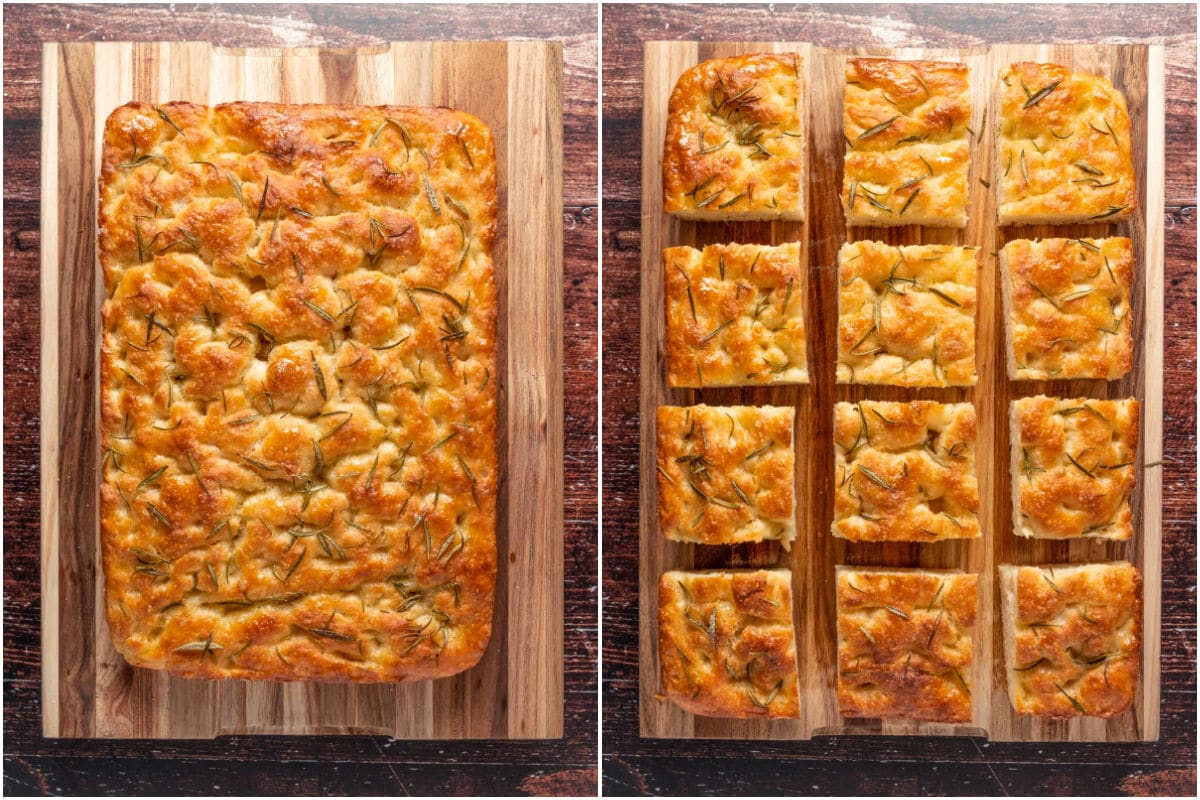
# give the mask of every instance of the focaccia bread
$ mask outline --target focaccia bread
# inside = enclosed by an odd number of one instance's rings
[[[965,386],[975,385],[976,249],[942,245],[892,246],[879,242],[863,241],[844,244],[839,251],[838,382],[843,383],[882,384],[921,387]]]
[[[1132,706],[1139,682],[1142,617],[1142,580],[1139,571],[1127,562],[1117,562],[1068,566],[999,566],[1009,698],[1018,713],[1058,718],[1089,716],[1109,718],[1125,712]]]
[[[703,251],[685,246],[664,249],[667,369],[668,384],[673,387],[735,386],[761,384],[808,383],[808,377],[799,243],[789,243],[777,246],[728,244],[706,246]]]
[[[923,225],[961,228],[966,226],[971,135],[971,105],[966,64],[930,61],[901,61],[883,58],[848,58],[845,66],[844,121],[845,151],[842,199],[848,225]]]
[[[1036,380],[1092,378],[1116,380],[1128,373],[1134,363],[1130,296],[1133,277],[1132,243],[1127,237],[1099,239],[1078,239],[1012,240],[1000,252],[1001,279],[1005,305],[1008,375],[1013,380]]]
[[[793,53],[760,53],[705,61],[691,68],[679,78],[669,102],[662,168],[665,212],[687,219],[727,220],[768,219],[804,220],[806,211],[805,186],[808,178],[806,164],[805,86],[801,74],[802,57]]]
[[[795,536],[794,501],[794,408],[736,406],[726,407],[698,405],[687,407],[659,407],[657,414],[657,500],[660,526],[667,539],[704,544],[726,544],[778,540],[786,550]]]
[[[900,541],[930,542],[948,539],[973,538],[980,536],[978,486],[975,466],[976,416],[971,403],[943,404],[931,401],[887,402],[836,403],[834,413],[835,493],[832,532],[836,537],[865,542]]]
[[[1000,117],[997,121],[995,176],[999,224],[1052,224],[1078,222],[1115,222],[1132,214],[1137,205],[1137,184],[1132,155],[1132,127],[1124,96],[1103,76],[1074,72],[1059,64],[1015,63],[1001,74],[999,88]]]
[[[840,712],[847,717],[894,718],[931,722],[962,723],[972,721],[971,676],[974,628],[977,610],[977,575],[917,570],[836,567],[838,650],[838,698]]]
[[[236,103],[217,106],[128,104],[114,111],[105,125],[99,199],[99,253],[105,280],[100,361],[102,471],[100,506],[106,613],[115,646],[131,664],[189,677],[374,682],[432,678],[460,672],[478,662],[490,638],[495,580],[496,409],[495,302],[491,249],[496,227],[496,170],[492,135],[480,119],[449,109]]]
[[[800,714],[790,569],[749,571],[667,572],[660,579],[658,613],[661,678],[665,695],[679,707],[696,714],[717,717],[797,718]]]
[[[1129,499],[1136,481],[1135,457],[1138,451],[1140,407],[1137,400],[1060,399],[1038,396],[1013,401],[1010,408],[1011,466],[1015,535],[1035,538],[1062,539],[1082,537],[1127,540],[1133,536],[1133,520]]]

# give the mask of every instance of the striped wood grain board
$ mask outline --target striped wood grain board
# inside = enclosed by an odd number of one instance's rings
[[[561,369],[562,157],[561,44],[542,42],[414,42],[351,50],[216,48],[206,43],[46,43],[43,55],[42,251],[42,533],[43,731],[46,736],[117,738],[208,738],[225,734],[377,733],[403,739],[550,738],[562,736],[562,373]],[[501,477],[497,524],[498,570],[493,638],[480,664],[465,673],[441,680],[389,685],[353,685],[186,680],[128,666],[111,644],[103,612],[103,580],[98,568],[97,336],[102,285],[95,256],[95,191],[103,124],[111,109],[131,100],[215,103],[238,100],[451,106],[476,114],[490,126],[496,141],[500,222],[494,250],[498,305],[499,416]]]
[[[1125,741],[1158,739],[1161,548],[1161,468],[1140,466],[1160,462],[1162,427],[1163,160],[1164,113],[1162,49],[1146,45],[1065,46],[1005,45],[967,50],[896,49],[831,50],[802,43],[651,42],[646,44],[643,113],[640,598],[640,730],[644,737],[682,738],[803,739],[825,734],[984,735],[995,741]],[[679,221],[662,214],[661,163],[668,100],[676,79],[690,66],[711,58],[766,51],[800,53],[809,90],[808,223],[700,223]],[[990,180],[995,113],[992,90],[1004,65],[1020,60],[1051,61],[1108,75],[1126,95],[1132,119],[1140,197],[1137,215],[1117,224],[996,228],[994,196],[978,179]],[[970,66],[974,130],[983,135],[972,145],[969,225],[964,231],[923,227],[847,229],[841,207],[843,70],[848,54],[957,60]],[[980,575],[979,622],[976,629],[972,724],[960,726],[842,718],[837,709],[834,568],[838,564],[958,569]],[[1102,561],[1128,558],[1143,571],[1145,587],[1142,681],[1133,709],[1117,718],[1055,721],[1015,715],[1007,696],[996,565]],[[671,391],[666,384],[661,251],[664,246],[732,241],[775,244],[799,239],[808,275],[805,312],[811,385]],[[661,697],[656,641],[657,581],[665,569],[770,565],[792,568],[802,709],[800,720],[731,720],[694,716]],[[978,418],[977,468],[979,472],[981,539],[923,545],[852,543],[832,537],[834,461],[832,439],[833,403],[865,399],[918,400],[974,402]],[[976,387],[968,389],[910,389],[836,384],[837,252],[843,242],[872,238],[894,244],[941,243],[979,246]],[[774,543],[713,548],[669,542],[660,534],[656,514],[654,414],[658,404],[790,404],[797,409],[797,540],[789,554]],[[1012,238],[1131,236],[1137,265],[1133,294],[1135,367],[1122,381],[1009,382],[1005,373],[1003,310],[996,250]],[[1007,419],[1010,399],[1042,393],[1067,397],[1136,397],[1143,402],[1142,442],[1133,505],[1137,532],[1132,542],[1025,540],[1012,535]]]

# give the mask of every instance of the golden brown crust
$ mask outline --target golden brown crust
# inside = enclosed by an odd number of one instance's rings
[[[793,430],[795,412],[793,408],[736,406],[722,407],[701,405],[686,407],[659,407],[657,414],[657,494],[660,525],[667,538],[678,541],[714,544],[779,540],[787,549],[795,535]]]
[[[659,583],[659,654],[665,695],[680,707],[695,714],[718,717],[798,718],[799,699],[790,569],[707,572],[666,572]]]
[[[731,244],[706,246],[702,251],[685,246],[664,249],[668,381],[670,387],[728,386],[808,382],[799,243],[773,246]]]
[[[665,212],[690,219],[805,219],[806,155],[804,113],[804,84],[800,74],[802,58],[794,53],[761,53],[706,61],[689,69],[679,79],[670,97],[662,168]]]
[[[977,598],[977,575],[944,572],[868,569],[837,566],[838,694],[840,712],[847,717],[896,718],[933,722],[964,723],[973,719],[970,685]]]
[[[834,415],[835,487],[833,535],[856,541],[906,541],[927,542],[980,536],[978,487],[975,464],[976,416],[971,403],[943,404],[930,401],[896,402],[862,401],[858,403],[836,403]]]
[[[1132,156],[1132,126],[1124,97],[1106,77],[1071,71],[1060,65],[1023,62],[1011,65],[1000,77],[1000,113],[996,143],[996,180],[1000,225],[1098,221],[1113,222],[1130,215],[1137,207],[1137,188]]]
[[[937,245],[895,247],[878,242],[861,241],[844,244],[839,252],[838,382],[912,386],[966,386],[975,384],[976,249]]]
[[[965,227],[967,215],[971,107],[966,64],[929,61],[902,61],[880,58],[851,58],[846,60],[843,122],[847,146],[841,199],[849,225],[920,225]]]
[[[1058,718],[1089,716],[1110,718],[1131,708],[1139,682],[1142,606],[1142,582],[1140,572],[1127,562],[1070,566],[1000,566],[1010,700],[1018,713]]]
[[[1076,239],[1014,240],[1005,245],[1000,255],[1006,312],[1009,377],[1016,380],[1096,378],[1116,380],[1128,373],[1133,363],[1132,326],[1130,296],[1133,277],[1132,242],[1126,237],[1100,239]]]
[[[1014,490],[1014,533],[1020,536],[1057,539],[1084,537],[1127,540],[1133,536],[1133,520],[1129,500],[1136,481],[1135,461],[1140,431],[1140,407],[1137,400],[1058,399],[1040,396],[1013,401],[1011,409],[1012,475]]]
[[[130,104],[115,110],[106,123],[99,203],[99,252],[106,286],[101,357],[103,476],[100,511],[107,615],[114,642],[130,663],[189,677],[393,682],[454,674],[477,663],[490,637],[495,579],[496,406],[495,301],[490,251],[496,226],[495,163],[491,133],[477,118],[448,109],[258,104]]]

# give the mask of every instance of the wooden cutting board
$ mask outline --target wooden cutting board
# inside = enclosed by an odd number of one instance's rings
[[[1161,465],[1162,432],[1164,98],[1162,49],[1146,45],[1064,46],[1004,45],[966,50],[897,49],[832,50],[803,43],[650,42],[645,45],[642,220],[640,520],[640,728],[642,736],[677,738],[803,739],[825,734],[982,735],[996,741],[1152,741],[1158,738],[1161,577]],[[679,221],[662,214],[661,165],[668,99],[677,78],[690,66],[710,58],[767,51],[800,53],[809,90],[808,222],[700,223]],[[969,225],[964,231],[921,227],[847,229],[841,205],[844,62],[848,54],[963,61],[971,70],[974,132]],[[1002,68],[1015,61],[1048,61],[1107,75],[1126,96],[1132,121],[1140,196],[1136,216],[1117,224],[996,228],[994,195],[979,180],[990,180],[996,110],[992,91]],[[960,726],[841,718],[836,703],[836,564],[964,570],[980,574],[979,617],[974,645],[973,724]],[[1000,565],[1129,560],[1141,569],[1146,584],[1141,684],[1132,710],[1110,721],[1090,718],[1061,722],[1015,715],[1007,695],[996,566]],[[977,412],[981,539],[923,545],[850,543],[832,536],[834,462],[832,438],[833,404],[840,401],[918,399],[974,403]],[[731,241],[770,244],[798,240],[808,275],[805,314],[811,384],[797,387],[673,390],[666,383],[661,248]],[[763,566],[770,564],[792,568],[802,709],[799,720],[730,720],[695,716],[662,699],[657,651],[656,611],[658,578],[666,569]],[[845,241],[877,239],[893,244],[941,243],[979,246],[976,388],[915,390],[835,384],[838,249]],[[654,420],[657,405],[792,405],[797,410],[797,539],[789,554],[772,545],[698,546],[668,542],[657,528]],[[1012,238],[1130,236],[1137,266],[1132,302],[1136,344],[1134,370],[1122,381],[1009,382],[1005,373],[1003,310],[996,251]],[[1137,535],[1128,543],[1097,541],[1051,542],[1018,538],[1012,534],[1007,411],[1011,398],[1044,394],[1066,397],[1136,397],[1142,402],[1143,426],[1133,506]]]
[[[217,48],[205,43],[46,43],[43,54],[42,253],[42,553],[43,731],[46,736],[120,738],[207,738],[225,734],[376,733],[402,738],[556,738],[563,734],[562,632],[563,604],[561,292],[562,256],[562,45],[548,42],[413,42],[350,50]],[[175,99],[210,104],[237,100],[450,106],[476,114],[492,128],[497,152],[500,225],[493,253],[496,271],[501,374],[499,401],[501,478],[497,527],[498,571],[494,628],[489,648],[478,666],[456,677],[408,684],[363,686],[186,680],[128,666],[112,646],[103,613],[103,582],[98,566],[97,336],[102,285],[95,256],[96,188],[102,127],[111,109],[132,100],[160,103]]]

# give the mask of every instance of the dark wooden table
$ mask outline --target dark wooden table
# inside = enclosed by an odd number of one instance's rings
[[[593,794],[596,786],[596,389],[597,229],[596,144],[596,6],[268,6],[179,6],[9,6],[5,9],[4,254],[5,365],[4,468],[5,540],[4,577],[4,788],[6,794],[445,794]],[[383,737],[230,737],[209,741],[154,741],[54,740],[41,737],[39,595],[39,187],[41,43],[45,41],[190,40],[233,46],[363,46],[390,40],[553,38],[564,44],[565,154],[564,197],[565,577],[565,738],[550,742],[395,742]]]
[[[1196,790],[1196,488],[1196,314],[1196,50],[1194,6],[985,6],[979,5],[775,6],[604,6],[603,11],[604,62],[603,351],[604,420],[604,741],[603,786],[606,794],[1167,794],[1194,795]],[[638,447],[641,124],[643,41],[666,40],[803,41],[832,46],[971,46],[991,42],[1096,41],[1149,41],[1167,46],[1165,438],[1161,741],[1142,745],[990,744],[978,738],[835,737],[803,742],[680,741],[640,739],[638,733]]]

